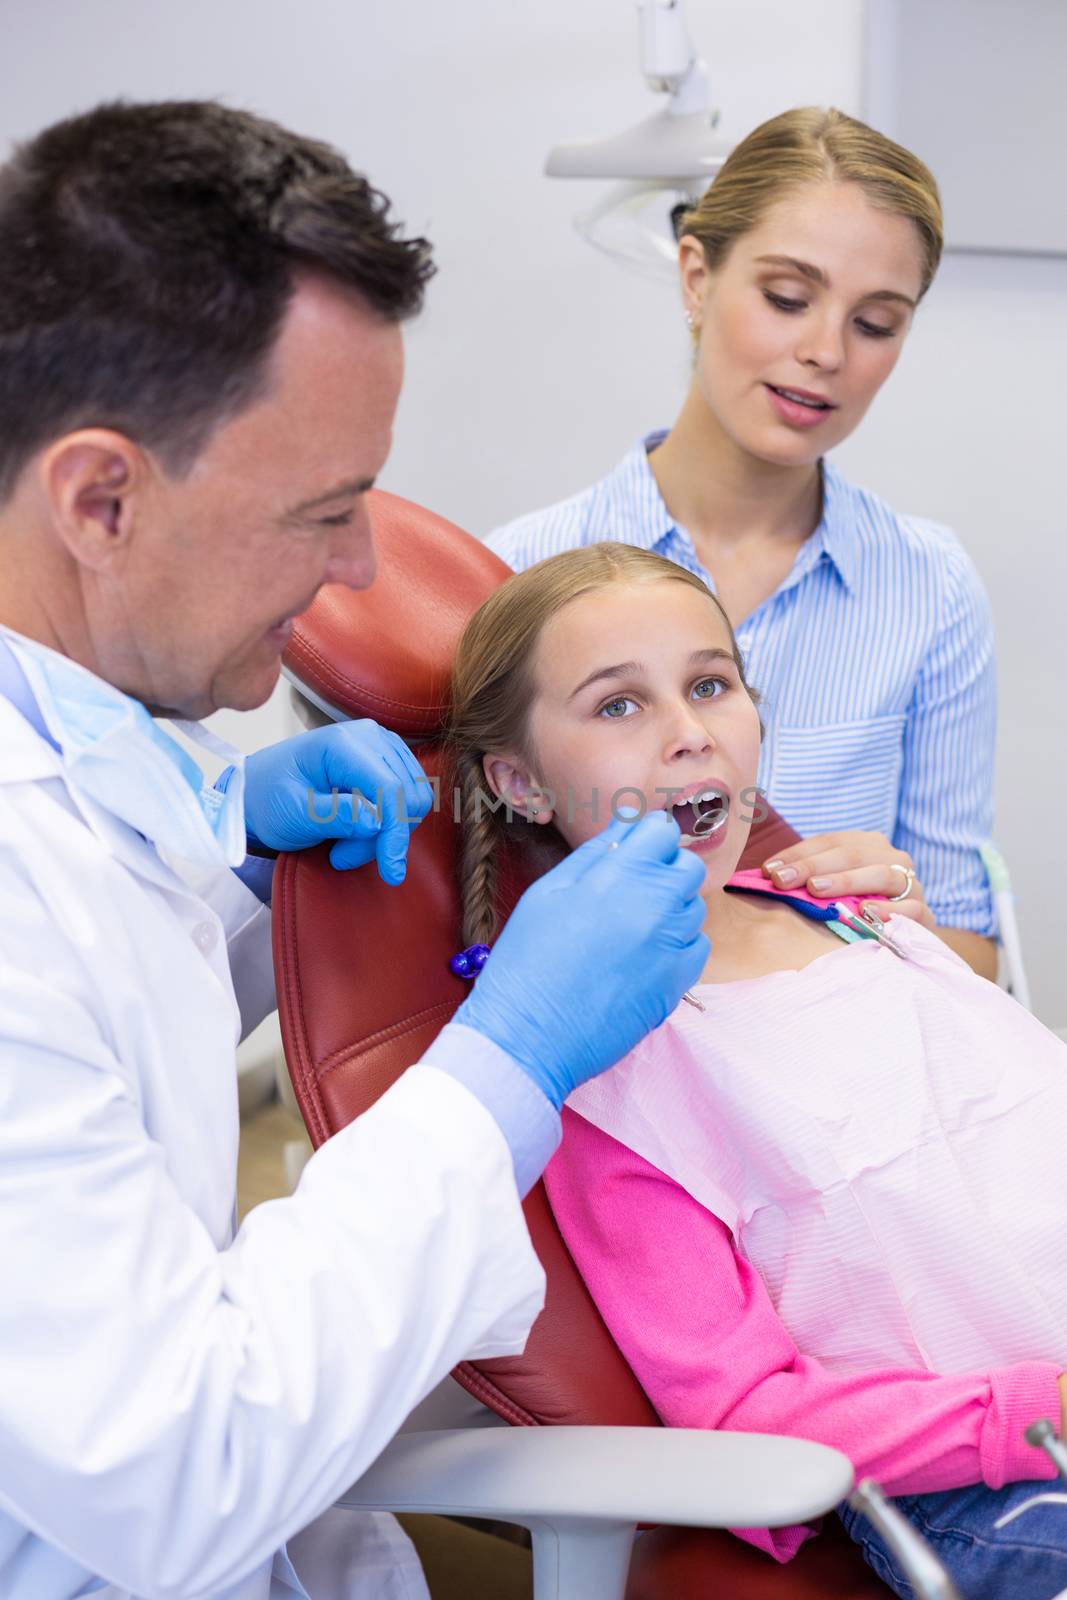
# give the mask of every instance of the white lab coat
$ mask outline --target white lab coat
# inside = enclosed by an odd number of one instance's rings
[[[67,1600],[92,1592],[104,1600],[278,1600],[305,1593],[280,1546],[321,1513],[376,1458],[411,1408],[462,1357],[518,1352],[543,1299],[543,1278],[524,1227],[506,1139],[482,1104],[442,1070],[416,1064],[377,1105],[313,1155],[292,1198],[258,1206],[234,1235],[237,1105],[234,1044],[274,1006],[269,913],[229,871],[210,869],[194,891],[139,833],[72,787],[61,758],[0,695],[0,1594],[7,1600]],[[334,1510],[294,1542],[294,1560],[312,1600],[416,1600],[427,1593],[413,1551],[392,1519]],[[354,962],[365,930],[351,930]]]

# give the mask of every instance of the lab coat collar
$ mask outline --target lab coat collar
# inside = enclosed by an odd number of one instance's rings
[[[14,706],[24,721],[57,753],[61,747],[48,731],[25,674],[16,655],[7,644],[0,631],[0,695]]]
[[[14,726],[15,760],[5,760],[3,778],[61,776],[86,821],[110,848],[142,872],[148,865],[146,853],[197,867],[241,864],[245,853],[243,814],[243,755],[194,722],[175,722],[177,728],[236,768],[225,795],[207,788],[199,765],[162,730],[141,704],[61,654],[0,625],[0,696],[4,701],[4,721]]]
[[[42,724],[39,728],[27,710],[18,689],[24,682],[13,656],[8,658],[11,664],[10,672],[5,670],[5,652],[0,648],[0,747],[3,751],[3,758],[0,762],[0,784],[29,782],[58,775],[62,772],[62,760],[56,748],[49,743]]]
[[[0,747],[4,752],[0,770],[0,786],[54,779],[63,784],[76,812],[111,857],[146,881],[152,882],[172,892],[183,885],[172,868],[165,863],[153,845],[132,827],[123,823],[68,781],[61,754],[52,747],[11,691],[10,675],[1,671],[5,652],[0,634]]]

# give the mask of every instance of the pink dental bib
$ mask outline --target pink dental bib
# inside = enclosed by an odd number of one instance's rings
[[[811,895],[806,888],[782,889],[763,876],[760,868],[741,870],[735,873],[726,886],[729,889],[742,890],[782,899],[794,904],[798,902],[823,910],[835,903]],[[885,898],[876,894],[863,897],[842,896],[840,903],[857,912],[866,902]]]
[[[951,1374],[1026,1359],[1067,1360],[1067,1047],[993,984],[979,978],[934,935],[907,919],[892,916],[886,927],[906,959],[873,942],[843,944],[801,970],[697,989],[704,1011],[682,1005],[614,1069],[578,1089],[567,1104],[672,1178],[725,1223],[766,1284],[778,1312],[801,1350],[832,1368],[849,1371],[904,1364]],[[755,874],[752,887],[772,888]]]

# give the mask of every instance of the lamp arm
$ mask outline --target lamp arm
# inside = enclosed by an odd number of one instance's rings
[[[649,86],[655,92],[676,92],[696,60],[696,55],[686,22],[681,0],[636,0],[639,16],[641,67]]]
[[[673,116],[708,112],[710,108],[710,82],[706,64],[698,59],[686,22],[682,0],[636,0],[639,16],[641,67],[648,86],[655,92],[667,92],[671,97],[668,109]]]

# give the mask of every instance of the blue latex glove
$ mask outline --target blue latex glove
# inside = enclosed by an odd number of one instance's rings
[[[402,739],[367,718],[308,731],[248,756],[245,767],[245,819],[248,836],[274,850],[294,851],[336,839],[329,856],[334,867],[348,869],[376,859],[382,879],[396,885],[405,877],[407,848],[412,830],[431,808],[433,797],[431,783]]]
[[[704,863],[681,845],[678,824],[661,809],[636,822],[617,818],[526,891],[513,912],[467,998],[453,1019],[482,1033],[513,1057],[558,1108],[576,1086],[612,1065],[673,1011],[688,987],[699,980],[711,950],[702,929],[706,912],[698,892],[704,880]]]

